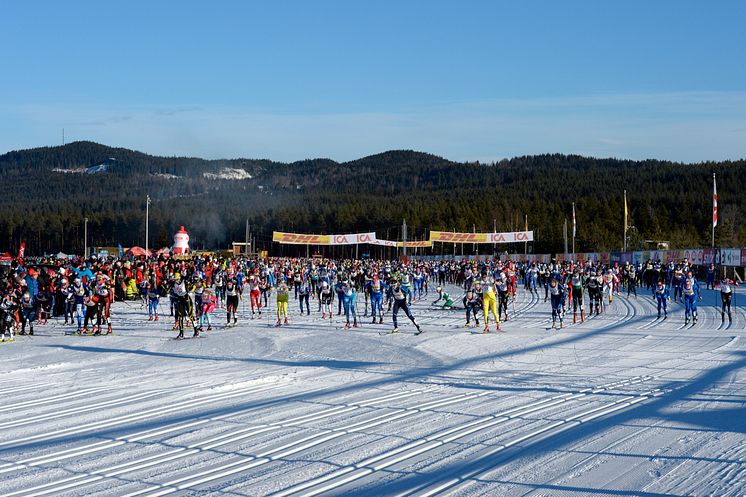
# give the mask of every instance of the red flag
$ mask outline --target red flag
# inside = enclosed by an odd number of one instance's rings
[[[716,189],[716,185],[715,174],[713,174],[713,228],[717,226],[718,218],[718,205],[717,203],[718,199]]]

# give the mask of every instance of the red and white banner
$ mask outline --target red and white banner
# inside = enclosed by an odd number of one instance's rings
[[[396,247],[398,246],[398,242],[394,241],[378,239],[376,239],[370,242],[370,243],[374,245],[384,246],[391,247]]]
[[[330,245],[355,245],[365,243],[373,243],[376,239],[376,235],[374,231],[369,233],[345,234],[340,234],[330,235]]]

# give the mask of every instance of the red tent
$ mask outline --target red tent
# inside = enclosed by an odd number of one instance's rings
[[[150,251],[146,251],[143,247],[133,246],[126,251],[124,255],[126,256],[135,257],[145,256],[148,257],[151,255]]]

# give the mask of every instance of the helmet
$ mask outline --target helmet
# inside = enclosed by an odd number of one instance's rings
[[[179,280],[181,279],[181,274],[178,272],[177,271],[174,275],[174,279]]]

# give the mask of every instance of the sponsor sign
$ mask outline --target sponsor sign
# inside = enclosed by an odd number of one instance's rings
[[[455,243],[505,243],[528,242],[533,241],[533,231],[506,232],[498,233],[460,233],[452,232],[430,231],[430,242]]]

